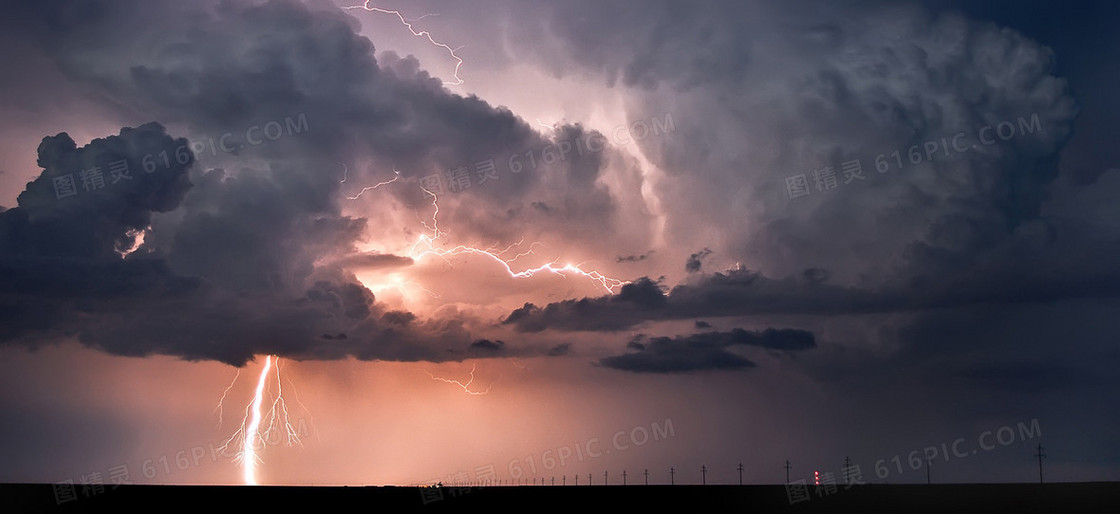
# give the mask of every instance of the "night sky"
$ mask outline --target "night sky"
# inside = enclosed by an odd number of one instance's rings
[[[737,482],[783,483],[788,458],[793,480],[841,476],[846,456],[866,483],[925,483],[927,456],[935,483],[1037,481],[1036,445],[1044,445],[1050,481],[1120,480],[1120,345],[1120,102],[1116,95],[1120,7],[1110,2],[927,2],[415,1],[387,4],[286,0],[42,0],[7,2],[0,33],[0,482],[242,484],[376,484],[595,479],[648,472],[652,483],[701,483]]]

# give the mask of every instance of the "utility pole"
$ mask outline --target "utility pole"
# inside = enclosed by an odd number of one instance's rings
[[[791,464],[788,458],[785,462],[784,468],[786,471],[786,482],[787,486],[790,483],[789,474],[791,468]]]
[[[566,486],[566,474],[564,475],[562,475],[562,486]]]
[[[608,485],[608,471],[605,470],[604,473],[604,485]]]
[[[622,473],[623,481],[622,485],[625,486],[626,484],[627,473],[625,469]]]
[[[590,472],[588,475],[588,484],[589,486],[592,485],[592,475]]]
[[[551,478],[551,485],[554,486],[555,486],[555,478],[553,475]]]
[[[931,459],[927,457],[926,461],[927,481],[927,485],[931,485],[931,477],[930,473]]]
[[[739,486],[743,485],[742,480],[742,473],[744,468],[742,463],[738,463],[737,469],[739,474]]]
[[[674,477],[675,473],[675,471],[673,467],[671,467],[670,470],[671,485],[675,485]]]
[[[648,478],[649,474],[648,469],[644,469],[645,485],[649,486],[648,485]]]
[[[844,473],[845,484],[850,486],[850,459],[846,456],[844,460],[844,469],[843,473]]]
[[[1042,464],[1042,459],[1047,456],[1043,452],[1044,448],[1039,443],[1037,446],[1037,453],[1034,455],[1038,458],[1039,468],[1039,481],[1041,485],[1043,483]]]
[[[706,466],[702,465],[701,469],[702,475],[702,485],[706,485]]]
[[[574,477],[574,482],[576,486],[578,486],[578,482],[579,474],[576,474]]]

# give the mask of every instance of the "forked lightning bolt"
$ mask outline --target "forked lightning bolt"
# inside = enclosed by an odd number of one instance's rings
[[[414,36],[426,38],[432,45],[445,49],[449,54],[457,63],[454,70],[455,82],[444,81],[444,85],[459,85],[463,84],[463,80],[458,76],[459,71],[464,61],[456,53],[457,49],[435,40],[428,31],[418,31],[413,27],[412,23],[429,16],[433,16],[438,14],[429,13],[417,18],[411,20],[406,18],[400,11],[396,10],[385,9],[370,5],[370,0],[366,0],[362,5],[348,6],[344,9],[362,9],[369,12],[374,12],[395,15],[399,20]]]
[[[289,417],[289,413],[283,396],[280,361],[276,356],[268,355],[258,378],[253,398],[246,407],[241,427],[218,448],[223,455],[235,448],[234,461],[241,464],[243,480],[246,485],[257,485],[256,469],[258,463],[263,462],[257,451],[265,445],[267,435],[274,431],[283,432],[284,441],[289,445],[297,444],[302,445],[297,432],[292,426]],[[267,412],[263,411],[268,389],[270,373],[274,367],[277,386],[277,392]],[[222,405],[233,383],[225,390],[216,410],[221,413]],[[267,416],[269,420],[267,428],[261,429],[262,420]],[[234,382],[240,374],[239,369]]]

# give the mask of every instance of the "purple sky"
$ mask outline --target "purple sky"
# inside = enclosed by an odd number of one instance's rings
[[[1120,43],[1102,20],[1116,19],[1116,8],[1088,3],[826,2],[410,2],[403,5],[241,0],[183,1],[18,2],[2,24],[0,47],[6,72],[0,81],[0,287],[0,481],[106,481],[125,468],[135,483],[242,483],[244,468],[219,446],[251,419],[254,386],[265,383],[264,426],[286,407],[298,445],[261,426],[256,479],[265,484],[393,484],[540,478],[650,470],[651,482],[667,482],[670,465],[681,471],[677,483],[699,482],[703,464],[712,483],[735,483],[740,462],[750,483],[780,483],[789,458],[794,478],[839,471],[849,456],[867,482],[923,482],[913,456],[929,451],[939,482],[1025,482],[1036,478],[1035,444],[1047,447],[1050,480],[1120,480],[1115,336],[1120,332],[1120,175],[1114,65]],[[260,375],[269,355],[280,358],[279,374]]]

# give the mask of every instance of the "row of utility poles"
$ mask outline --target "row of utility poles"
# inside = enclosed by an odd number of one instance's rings
[[[1034,455],[1038,459],[1039,473],[1039,483],[1043,483],[1042,459],[1047,456],[1043,452],[1044,448],[1039,444]],[[843,472],[845,483],[850,485],[851,475],[850,477],[851,459],[845,456]],[[784,464],[786,484],[790,484],[790,472],[793,464],[787,459]],[[931,459],[927,458],[925,464],[927,484],[931,484]],[[738,484],[743,486],[743,476],[744,466],[740,462],[736,468],[738,472]],[[706,485],[706,479],[707,469],[706,465],[702,465],[700,469],[702,481],[702,485]],[[676,472],[674,467],[669,467],[670,485],[675,485],[675,476]],[[644,485],[649,485],[649,470],[643,469]],[[622,485],[627,485],[628,472],[623,469],[622,476]],[[609,471],[603,471],[604,485],[609,485]],[[592,474],[588,473],[586,485],[592,485]],[[575,485],[579,485],[579,474],[573,476]],[[561,484],[566,486],[567,476],[563,474]],[[557,485],[554,475],[551,479],[552,486]],[[544,480],[542,476],[540,485],[544,485]],[[535,477],[532,485],[537,485]]]
[[[1039,475],[1039,483],[1043,484],[1043,472],[1042,459],[1047,456],[1043,452],[1044,448],[1040,443],[1036,447],[1036,452],[1033,456],[1038,459]],[[845,456],[844,463],[844,473],[845,484],[850,484],[850,476],[849,471],[851,468],[851,462],[849,458]],[[932,461],[928,456],[925,461],[925,465],[927,480],[927,485],[931,484],[931,469]],[[792,468],[790,461],[786,460],[783,467],[786,472],[786,485],[790,484],[790,471]],[[742,486],[742,465],[740,462],[739,467],[739,482]]]

